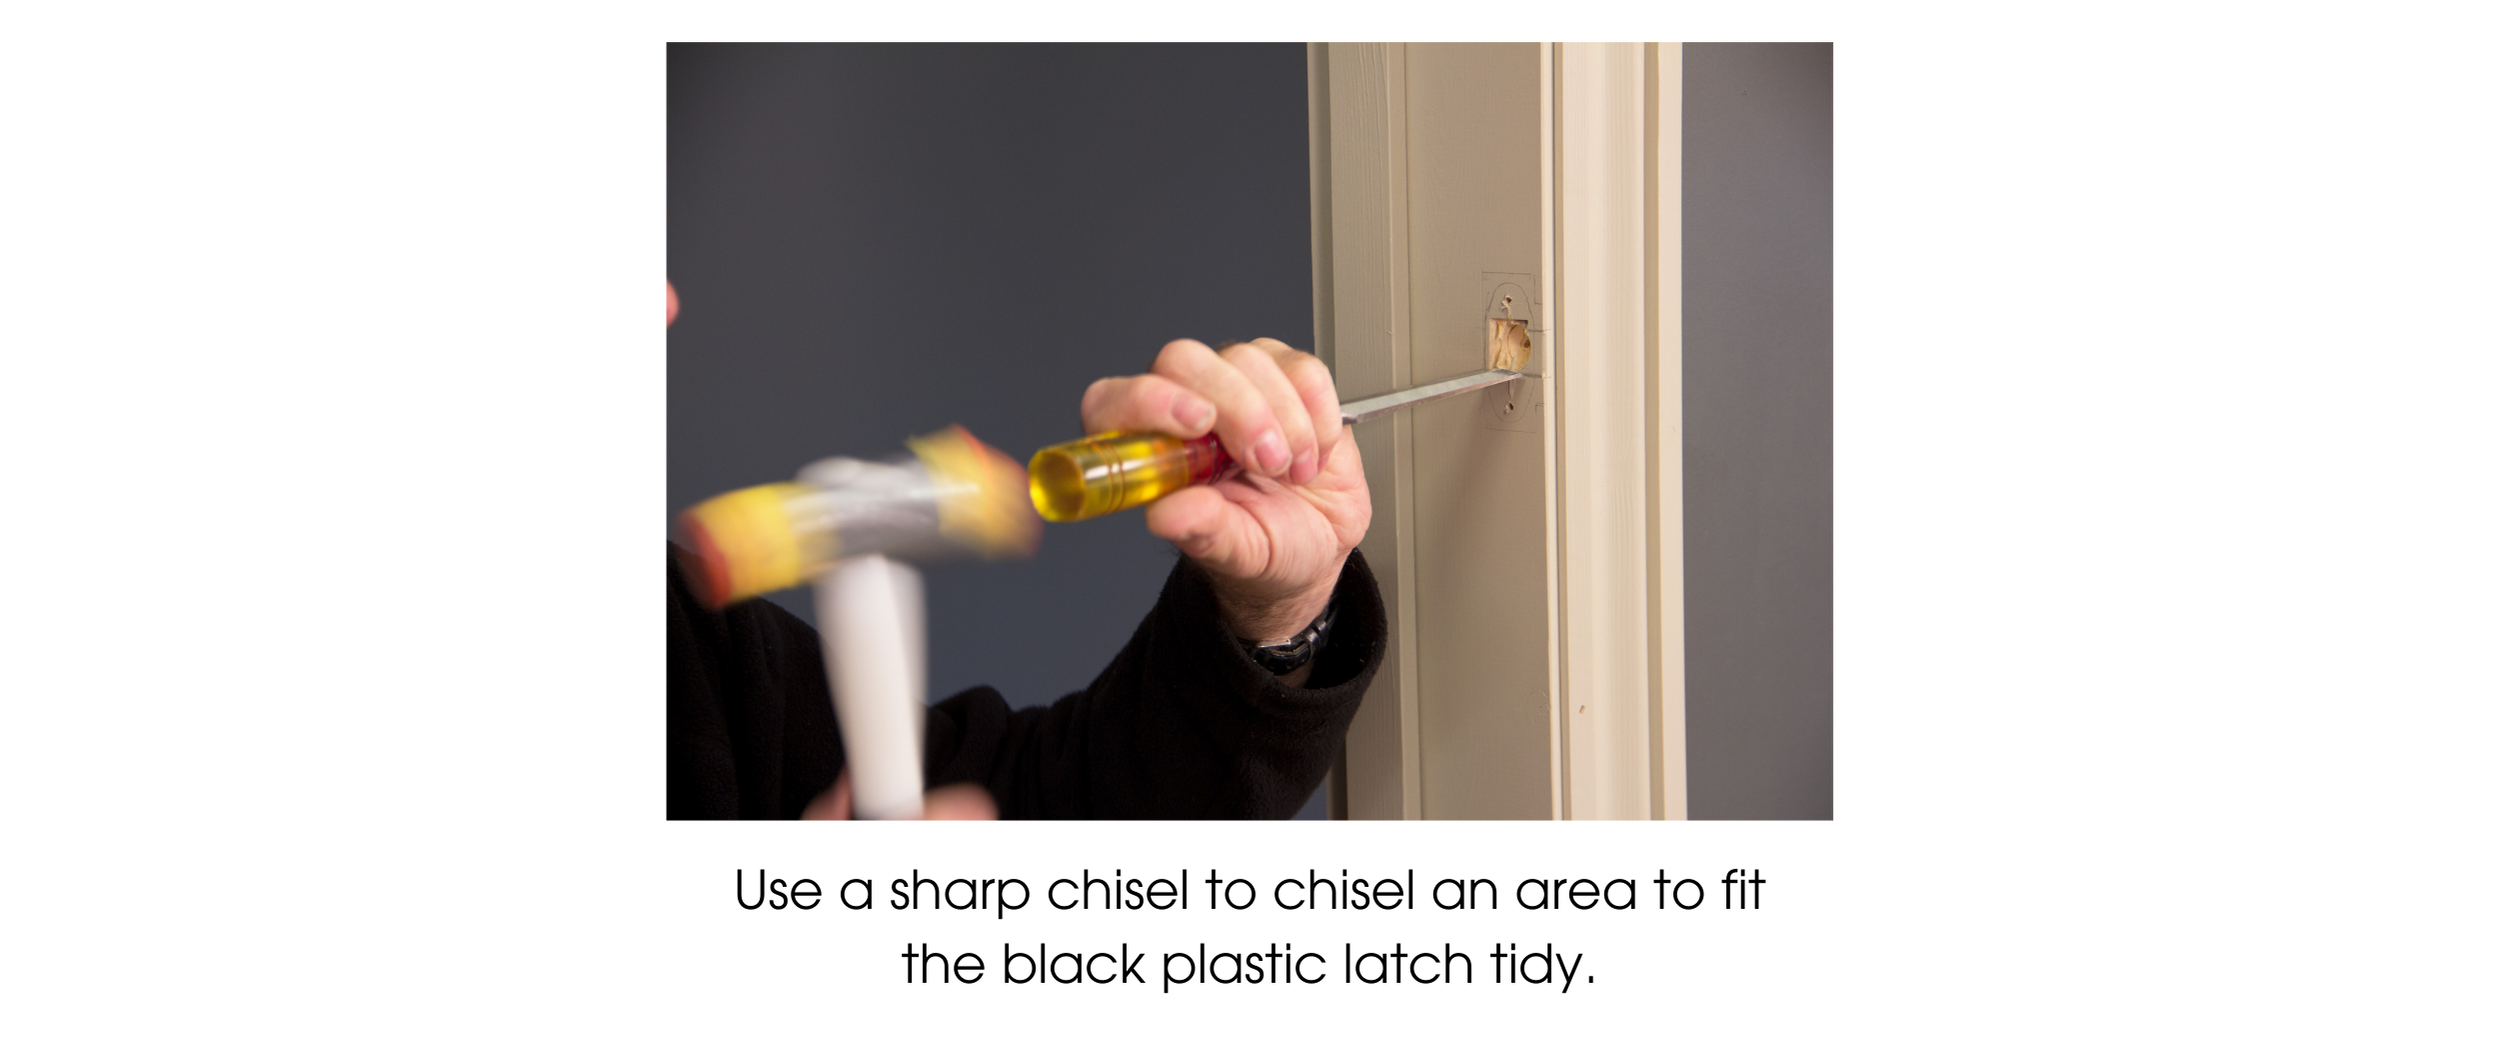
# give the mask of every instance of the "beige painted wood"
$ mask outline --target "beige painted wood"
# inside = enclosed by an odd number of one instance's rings
[[[1649,526],[1652,705],[1650,714],[1652,818],[1687,819],[1684,645],[1682,467],[1681,122],[1682,44],[1649,44],[1647,136],[1649,140],[1647,264],[1648,268],[1649,434],[1651,445],[1648,491],[1652,501]]]
[[[1559,414],[1562,405],[1557,394],[1541,417],[1540,432],[1544,447],[1545,483],[1544,491],[1546,540],[1544,548],[1548,645],[1546,658],[1547,686],[1549,786],[1548,799],[1552,819],[1567,817],[1567,778],[1563,692],[1563,663],[1560,647],[1563,595],[1560,500]],[[1540,246],[1540,301],[1558,301],[1556,224],[1558,212],[1558,187],[1553,177],[1558,157],[1555,138],[1555,47],[1551,44],[1539,45],[1539,104],[1542,120],[1540,139],[1540,168],[1544,173],[1540,189],[1540,210],[1544,232]],[[1546,370],[1550,382],[1559,365],[1553,360],[1559,341],[1549,331]]]
[[[1394,635],[1390,656],[1349,733],[1331,811],[1350,818],[1599,818],[1681,814],[1680,683],[1670,758],[1662,694],[1682,667],[1664,663],[1665,601],[1681,606],[1680,574],[1659,571],[1665,543],[1681,544],[1680,526],[1660,511],[1662,484],[1678,481],[1656,454],[1676,429],[1675,388],[1663,385],[1658,300],[1656,50],[1638,45],[1323,44],[1311,52],[1315,342],[1348,397],[1395,389],[1485,366],[1487,318],[1505,293],[1530,323],[1530,379],[1355,429],[1374,491],[1375,518],[1363,551],[1381,577]],[[1678,773],[1671,805],[1657,771],[1673,761]]]
[[[1424,814],[1431,818],[1548,818],[1554,814],[1547,574],[1546,453],[1540,427],[1497,425],[1484,408],[1494,398],[1537,409],[1544,381],[1529,389],[1503,388],[1413,411],[1414,518]],[[1541,283],[1546,223],[1542,208],[1541,47],[1511,44],[1445,44],[1407,47],[1409,282],[1412,313],[1412,378],[1419,383],[1484,366],[1486,308],[1500,285]],[[1543,373],[1541,291],[1530,290],[1531,372]]]
[[[1573,819],[1650,817],[1650,504],[1650,397],[1647,256],[1648,163],[1646,49],[1636,44],[1561,44],[1555,54],[1557,299],[1556,303],[1557,503],[1560,525],[1562,702],[1566,755],[1564,814]]]
[[[1326,147],[1314,149],[1314,211],[1325,216],[1329,262],[1314,265],[1315,318],[1342,397],[1376,394],[1407,386],[1405,258],[1404,46],[1395,44],[1315,44],[1310,47],[1313,106]],[[1422,818],[1420,749],[1412,469],[1406,466],[1412,419],[1403,413],[1389,422],[1360,425],[1354,430],[1373,492],[1374,516],[1362,550],[1380,582],[1392,637],[1388,656],[1350,727],[1331,808],[1350,818]]]

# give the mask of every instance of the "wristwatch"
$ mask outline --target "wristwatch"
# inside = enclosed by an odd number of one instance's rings
[[[1311,662],[1325,646],[1327,638],[1333,626],[1336,606],[1333,600],[1307,628],[1280,642],[1263,644],[1248,639],[1236,638],[1251,659],[1275,675],[1285,675]]]

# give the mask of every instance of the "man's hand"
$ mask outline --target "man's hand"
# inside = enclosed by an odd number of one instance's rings
[[[1098,381],[1085,392],[1082,409],[1085,432],[1152,431],[1192,438],[1214,431],[1242,471],[1218,483],[1175,491],[1146,507],[1147,528],[1198,562],[1213,578],[1227,624],[1238,636],[1262,642],[1282,641],[1310,623],[1326,607],[1345,560],[1366,533],[1372,510],[1359,454],[1344,427],[1332,375],[1316,357],[1263,337],[1217,351],[1195,340],[1177,340],[1165,346],[1149,374]]]
[[[998,818],[997,806],[985,790],[977,784],[963,783],[938,788],[927,793],[920,818],[926,820],[994,820]],[[849,773],[846,768],[838,777],[836,783],[812,801],[801,814],[801,820],[847,820],[853,817],[853,796]]]

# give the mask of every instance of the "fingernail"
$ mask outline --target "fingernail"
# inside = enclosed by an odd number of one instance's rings
[[[1313,478],[1318,468],[1315,450],[1307,450],[1295,457],[1292,468],[1291,481],[1295,484],[1306,484]]]
[[[1201,433],[1212,420],[1212,406],[1205,401],[1193,398],[1185,398],[1175,404],[1173,411],[1175,419],[1191,434]]]
[[[1261,437],[1253,446],[1253,454],[1261,471],[1271,477],[1276,477],[1285,471],[1290,461],[1289,454],[1279,433],[1272,430]]]

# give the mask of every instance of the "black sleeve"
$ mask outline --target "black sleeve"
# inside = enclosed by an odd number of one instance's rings
[[[930,708],[925,765],[930,786],[971,781],[985,786],[1006,818],[1283,818],[1296,812],[1321,783],[1385,649],[1385,614],[1374,578],[1358,551],[1348,559],[1336,589],[1337,621],[1304,689],[1286,686],[1247,657],[1225,629],[1203,572],[1185,559],[1177,563],[1156,605],[1115,660],[1087,689],[1045,706],[1012,712],[993,688],[968,689]],[[668,631],[668,816],[679,818],[794,818],[840,774],[843,758],[817,634],[797,617],[759,598],[714,612],[696,602],[671,552]]]
[[[719,612],[705,609],[690,592],[672,546],[669,573],[667,757],[669,819],[796,818],[811,800],[835,782],[844,761],[817,635],[803,620],[762,599],[751,599]]]
[[[1175,565],[1158,602],[1114,661],[1087,689],[1046,706],[1011,712],[994,689],[971,689],[931,708],[927,775],[932,785],[968,781],[986,786],[1006,818],[1285,818],[1299,810],[1323,780],[1385,649],[1385,610],[1369,568],[1358,551],[1349,558],[1336,586],[1337,623],[1304,688],[1289,687],[1247,657],[1222,622],[1204,572],[1185,558]]]

